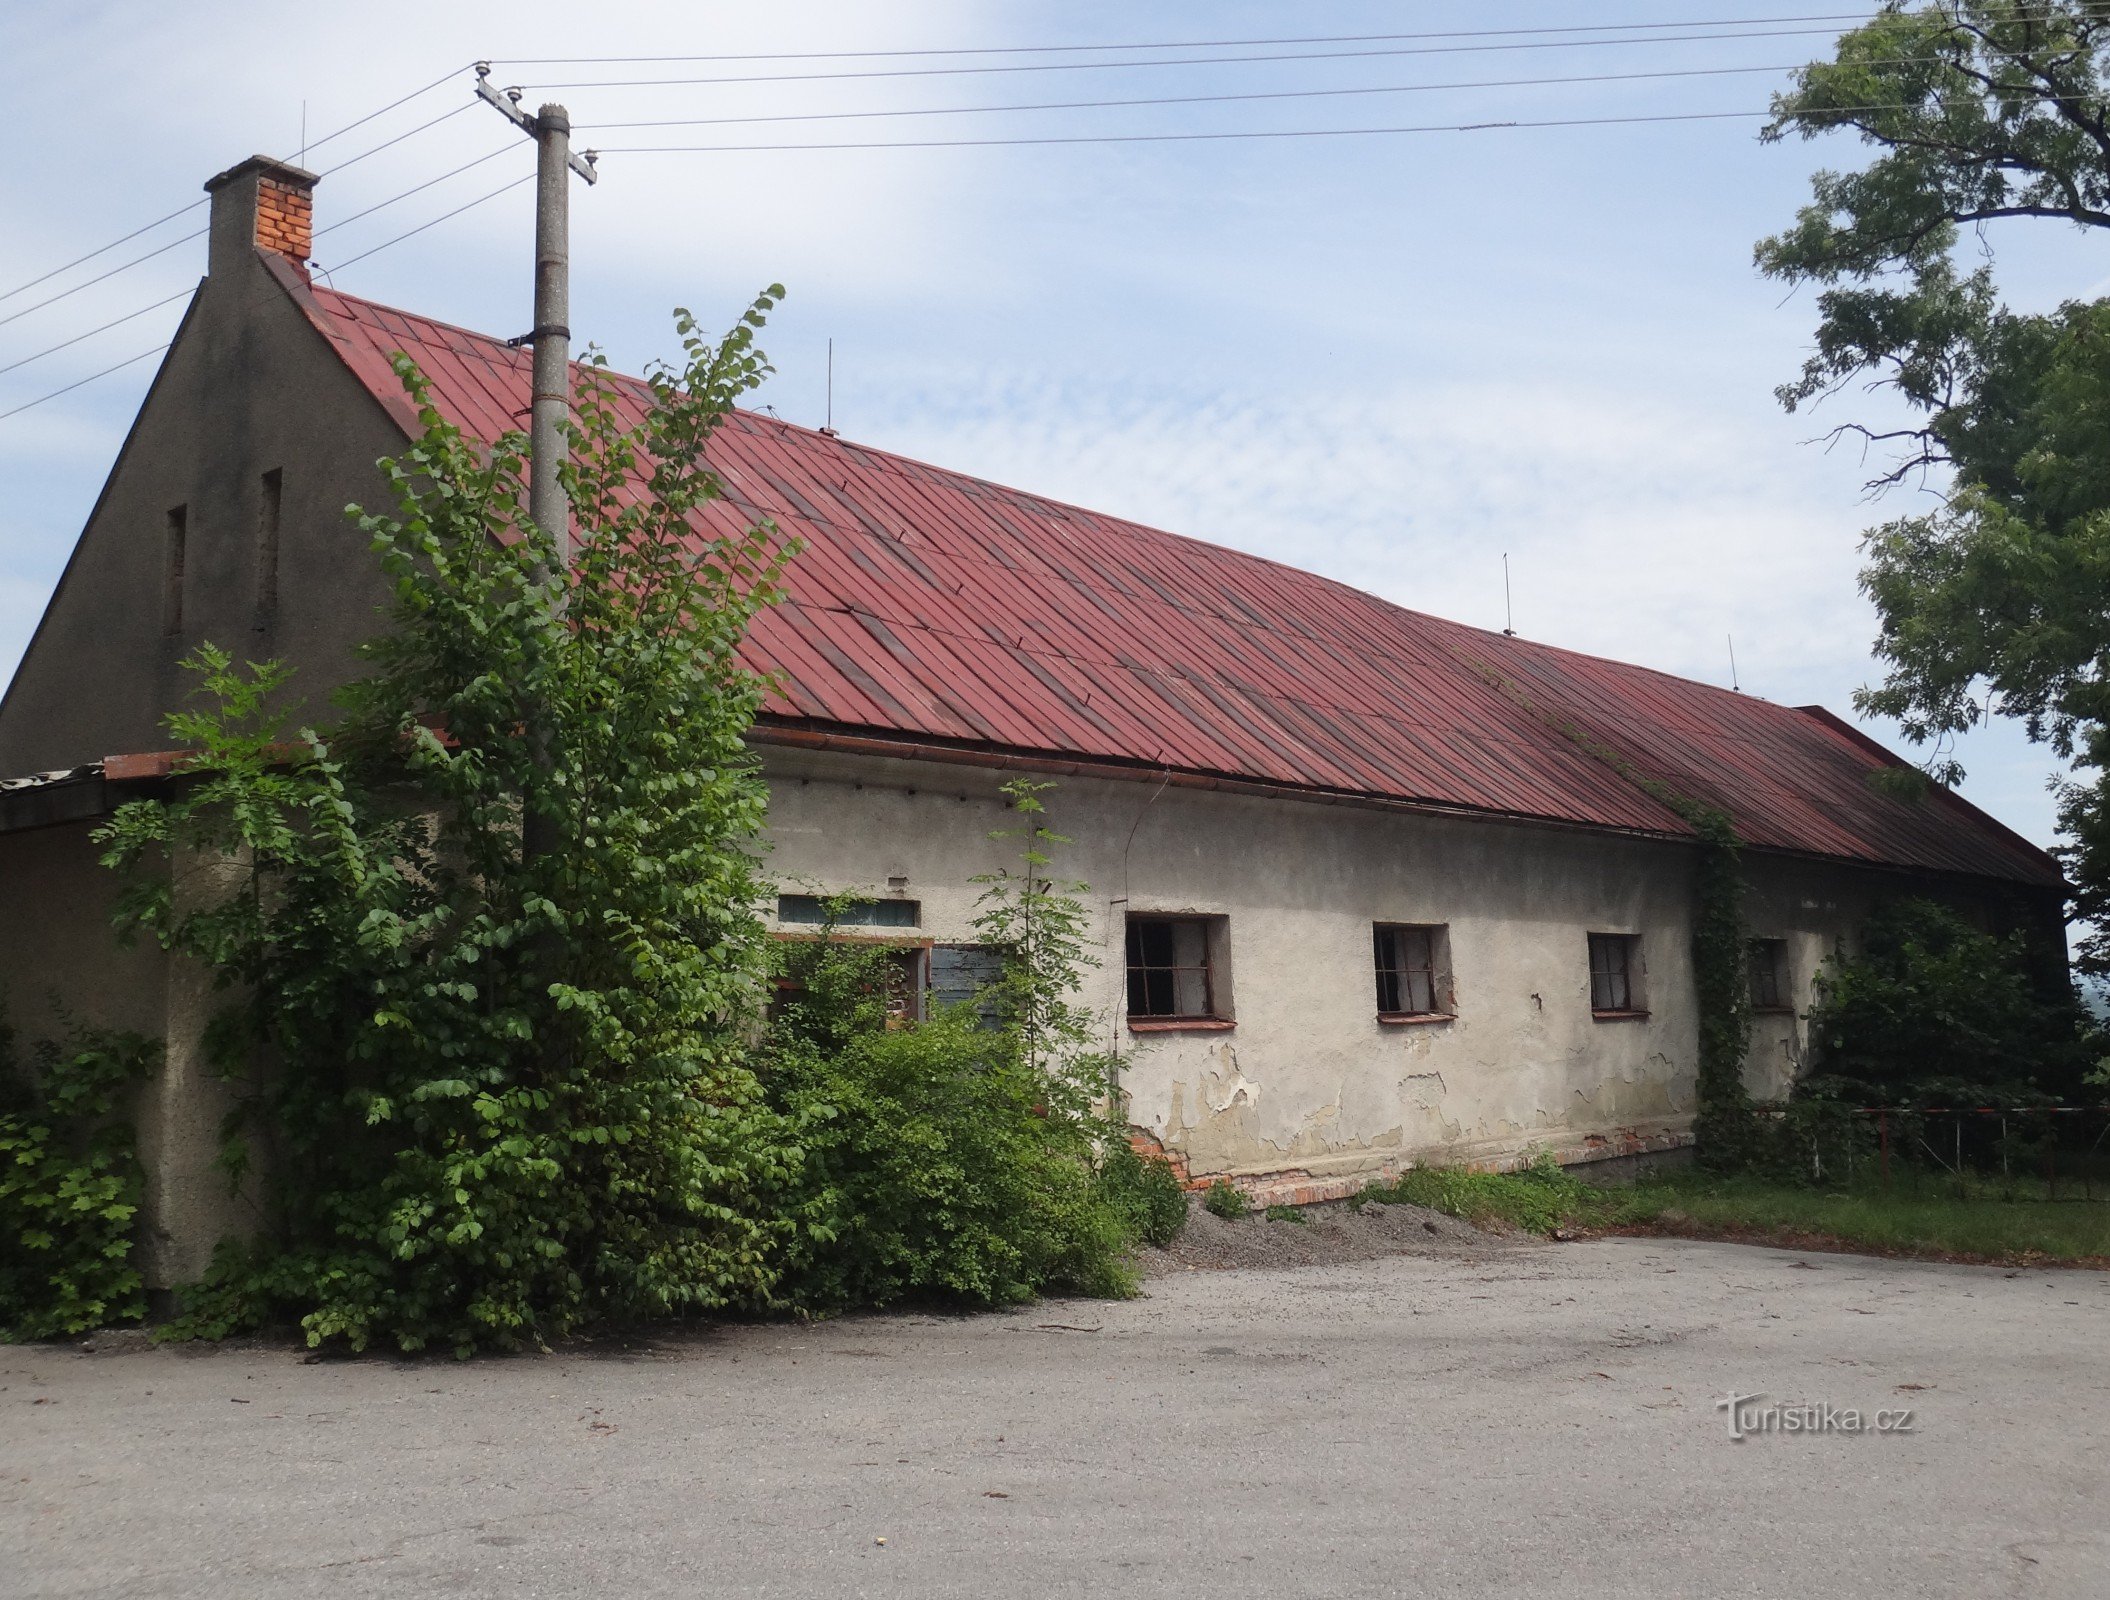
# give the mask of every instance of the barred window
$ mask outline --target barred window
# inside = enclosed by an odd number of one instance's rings
[[[1214,949],[1222,918],[1129,916],[1126,931],[1128,1014],[1131,1019],[1180,1020],[1222,1020],[1225,997]]]
[[[820,896],[805,894],[779,894],[777,914],[779,923],[818,925],[831,923],[841,927],[893,927],[914,928],[920,925],[920,903],[909,899],[847,899],[833,903],[834,916],[830,917],[831,901]]]
[[[1443,965],[1445,931],[1441,926],[1376,924],[1373,931],[1377,1010],[1380,1018],[1430,1017],[1448,1014],[1450,1001]]]

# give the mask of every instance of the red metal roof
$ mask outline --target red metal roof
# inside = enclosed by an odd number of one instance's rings
[[[1684,836],[1689,824],[1586,741],[1671,791],[1725,810],[1752,846],[2056,885],[2049,857],[1953,795],[1903,801],[1871,788],[1869,774],[1898,760],[1819,708],[1790,708],[1645,669],[1461,626],[1271,561],[1006,488],[743,411],[716,434],[709,454],[730,498],[698,516],[699,526],[766,517],[806,543],[787,575],[788,601],[758,618],[746,650],[751,664],[782,676],[769,715],[854,731],[1193,773],[1581,825]],[[413,432],[417,425],[388,363],[399,350],[418,362],[442,411],[478,439],[525,424],[530,357],[498,340],[304,283],[279,274],[353,372]],[[633,407],[647,396],[636,379],[616,380]]]

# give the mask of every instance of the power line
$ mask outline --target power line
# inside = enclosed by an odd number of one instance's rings
[[[319,238],[456,176],[520,148],[518,141],[513,141],[389,198],[342,218],[315,232],[314,237]]]
[[[25,411],[167,350],[174,341],[171,340],[27,402],[0,413],[0,420],[5,420]]]
[[[449,83],[474,66],[474,61],[463,63],[421,87],[309,143],[307,148],[312,150],[330,142]]]
[[[364,218],[519,147],[515,144],[508,144],[335,222],[316,232],[315,237],[320,237]],[[194,291],[187,287],[174,294],[116,318],[84,333],[66,339],[0,367],[0,374],[5,374],[116,326],[190,295]],[[163,249],[186,241],[177,239]],[[196,233],[186,238],[197,238]]]
[[[207,198],[200,198],[74,259],[0,293],[0,301],[4,301],[61,275],[136,238],[208,204]],[[316,149],[452,81],[474,64],[466,63],[430,83],[309,143],[307,149]],[[447,113],[324,171],[321,176],[336,172],[442,122],[468,108],[474,102],[466,102]],[[200,230],[113,270],[119,272],[161,253],[177,244],[199,237],[205,230]],[[96,278],[65,292],[69,294],[103,279]],[[15,318],[0,318],[0,325]],[[16,316],[29,314],[21,311]],[[53,303],[49,299],[41,304]]]
[[[1189,57],[1159,57],[1138,61],[1012,63],[989,65],[872,69],[858,71],[642,79],[532,80],[529,86],[541,89],[618,88],[765,84],[1070,71],[1106,71],[1119,69],[1338,60],[1427,55],[1494,52],[1812,36],[1832,33],[1831,29],[1792,28],[1762,32],[1661,35],[1639,38],[1609,38],[1460,45],[1415,46],[1300,53]]]
[[[206,200],[201,198],[171,212],[71,261],[50,270],[39,276],[0,293],[0,301],[4,301],[66,272],[158,227],[206,204]]]
[[[879,59],[1126,51],[1131,50],[1239,48],[1313,44],[1394,42],[1423,40],[1514,37],[1585,33],[1654,32],[1677,28],[1743,28],[1789,23],[1866,22],[1876,13],[1862,12],[1644,23],[1568,25],[1531,28],[1479,29],[1355,35],[1102,43],[732,54],[494,58],[491,64],[521,66],[564,64],[592,65],[653,63]]]
[[[342,270],[377,253],[523,185],[533,181],[537,174],[530,172],[432,219],[360,254],[335,264],[331,271]]]
[[[163,299],[114,319],[94,328],[0,367],[0,374],[11,372],[110,329],[189,296],[195,291],[192,287],[187,287]]]
[[[467,201],[449,211],[444,211],[428,222],[421,222],[417,226],[399,234],[393,239],[385,239],[380,244],[338,264],[333,270],[340,272],[355,262],[362,262],[372,255],[379,255],[386,249],[400,245],[407,239],[414,239],[428,228],[434,228],[467,211],[472,211],[487,201],[495,201],[498,196],[534,181],[534,173],[528,173],[508,184],[503,184],[485,194],[481,194],[473,201]],[[55,399],[59,399],[59,395],[70,395],[84,384],[93,384],[97,378],[108,378],[112,372],[122,372],[123,367],[129,367],[167,350],[173,340],[155,346],[150,350],[141,350],[140,355],[135,355],[108,367],[103,367],[100,372],[91,372],[87,378],[79,378],[60,388],[55,388],[51,391],[0,413],[0,422],[43,403]],[[0,372],[13,372],[14,367],[24,367],[44,355],[50,355],[55,350],[63,350],[66,344],[78,344],[83,340],[121,323],[129,323],[133,317],[143,317],[146,313],[168,305],[170,300],[180,300],[189,294],[191,289],[185,289],[166,300],[160,300],[151,306],[143,306],[126,317],[121,317],[109,323],[103,323],[103,327],[91,327],[87,333],[65,340],[65,344],[56,344],[49,350],[40,350],[31,357],[26,357],[7,367],[0,367]],[[508,146],[514,151],[520,146]],[[419,188],[431,188],[426,183]],[[406,190],[413,195],[416,190]],[[400,193],[396,198],[403,198]]]
[[[1732,75],[1750,75],[1794,71],[1803,63],[1781,66],[1724,67],[1359,87],[1229,93],[1204,95],[988,105],[599,122],[574,122],[574,129],[610,130],[639,128],[738,125],[1014,112],[1121,108],[1362,96],[1495,88],[1574,85]],[[1899,58],[1882,64],[1910,64],[1910,58]]]
[[[6,316],[0,316],[0,326],[4,326],[47,307],[169,251],[180,245],[204,236],[210,230],[201,228],[177,238],[69,288]]]
[[[318,178],[331,176],[373,155],[390,148],[445,122],[474,107],[475,101],[465,102],[407,131],[370,148],[331,167],[322,169],[317,173]]]
[[[1224,141],[1521,130],[1686,122],[1770,117],[1771,110],[1620,115],[1616,116],[1286,130],[1244,130],[1098,135],[1065,135],[913,140],[721,145],[614,146],[602,148],[600,154],[712,153],[863,150]],[[1828,112],[1847,114],[1897,108],[1873,106],[1826,108]]]

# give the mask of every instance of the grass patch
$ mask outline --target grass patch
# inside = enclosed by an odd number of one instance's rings
[[[1676,1233],[1852,1248],[1874,1253],[1971,1259],[2007,1263],[2050,1260],[2110,1265],[2110,1201],[1976,1198],[1886,1193],[1874,1187],[1830,1191],[1782,1186],[1746,1178],[1711,1178],[1682,1174],[1634,1184],[1626,1221]]]
[[[1498,1173],[1446,1167],[1416,1167],[1391,1183],[1367,1187],[1359,1197],[1363,1202],[1412,1204],[1483,1225],[1502,1224],[1545,1235],[1564,1227],[1604,1227],[1626,1220],[1626,1190],[1598,1187],[1575,1178],[1544,1156],[1531,1166],[1516,1172]]]
[[[1686,1171],[1608,1187],[1586,1183],[1544,1158],[1520,1172],[1492,1173],[1453,1168],[1417,1168],[1359,1197],[1375,1203],[1409,1203],[1484,1225],[1503,1224],[1546,1236],[1558,1230],[1627,1231],[2007,1264],[2057,1262],[2110,1266],[2110,1200],[2048,1199],[2027,1184],[2007,1190],[2014,1198],[1885,1192],[1873,1184],[1826,1190]]]
[[[1211,1214],[1228,1221],[1243,1218],[1251,1211],[1251,1205],[1244,1193],[1226,1179],[1218,1178],[1210,1184],[1204,1194],[1203,1205]]]

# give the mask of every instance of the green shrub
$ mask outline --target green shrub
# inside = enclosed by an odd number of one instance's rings
[[[820,1312],[935,1297],[979,1305],[1015,1304],[1048,1289],[1119,1295],[1132,1287],[1119,1259],[1132,1233],[1128,1218],[1095,1177],[1095,1120],[1072,1109],[1050,1107],[1048,1083],[962,1007],[911,1027],[860,1032],[832,1051],[792,1045],[779,1049],[762,1073],[772,1100],[800,1129],[805,1163],[796,1210],[802,1224],[772,1299],[786,1307]]]
[[[0,1339],[25,1340],[51,1338],[141,1317],[145,1310],[142,1279],[133,1259],[133,1223],[143,1186],[131,1126],[119,1112],[126,1093],[153,1069],[160,1046],[133,1034],[77,1029],[64,1045],[40,1043],[27,1070],[12,1059],[5,1027],[0,1027]]]
[[[1250,1214],[1251,1206],[1245,1194],[1227,1179],[1218,1178],[1210,1183],[1204,1194],[1203,1205],[1213,1215],[1225,1220],[1237,1220]]]
[[[1309,1221],[1307,1214],[1300,1208],[1293,1205],[1276,1204],[1266,1207],[1265,1218],[1269,1221],[1306,1225]]]
[[[2070,989],[2036,972],[2024,936],[1984,933],[1953,911],[1932,901],[1908,900],[1878,908],[1863,928],[1861,954],[1833,961],[1824,970],[1810,1028],[1818,1074],[1799,1088],[1798,1098],[1849,1099],[1865,1104],[2008,1104],[2076,1096],[2105,1051],[2101,1032]]]
[[[1152,1246],[1169,1246],[1183,1230],[1189,1215],[1187,1196],[1172,1166],[1162,1156],[1142,1154],[1119,1130],[1114,1130],[1099,1176],[1113,1203],[1121,1210],[1136,1233]]]
[[[997,835],[1021,840],[1020,869],[988,875],[976,925],[981,943],[1006,953],[1002,976],[974,998],[919,1021],[900,1015],[892,950],[880,942],[843,936],[831,921],[814,938],[780,943],[772,953],[778,997],[757,1068],[771,1109],[797,1130],[803,1169],[783,1208],[794,1223],[771,1305],[813,1313],[936,1297],[976,1305],[1012,1304],[1050,1289],[1111,1296],[1134,1292],[1126,1251],[1138,1235],[1164,1228],[1162,1179],[1145,1169],[1103,1110],[1109,1066],[1092,1048],[1092,1020],[1071,998],[1085,962],[1082,904],[1046,876],[1053,849],[1065,842],[1041,822],[1040,783],[1006,786],[1023,825]]]

